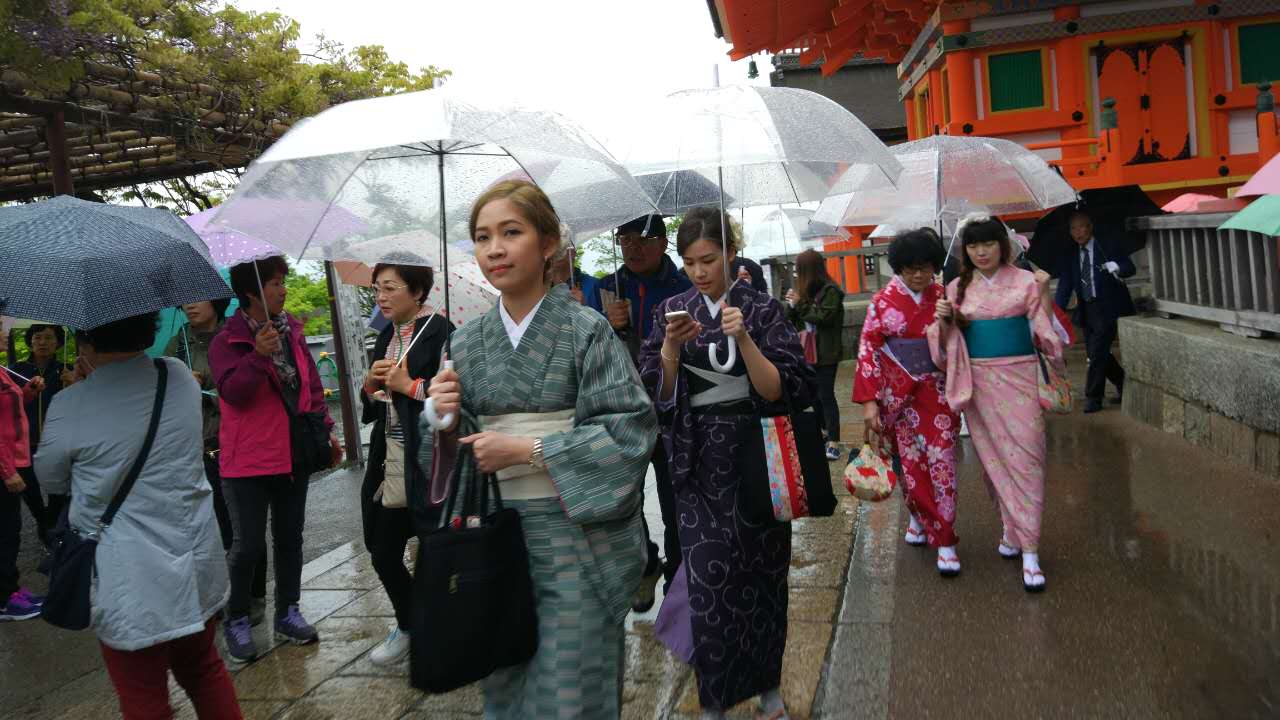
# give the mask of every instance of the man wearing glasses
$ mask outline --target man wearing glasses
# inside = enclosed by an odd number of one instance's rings
[[[652,328],[654,311],[662,302],[691,288],[688,278],[667,255],[668,241],[665,220],[659,215],[648,215],[630,221],[615,229],[615,239],[622,254],[623,266],[600,280],[587,303],[607,317],[619,338],[626,344],[634,363],[638,358],[641,344]],[[660,507],[665,528],[664,539],[665,564],[659,561],[659,547],[650,539],[648,543],[649,563],[633,604],[635,612],[647,612],[655,602],[654,590],[660,574],[665,580],[664,587],[669,586],[681,559],[674,494],[669,477],[665,448],[660,440],[655,446],[652,462],[655,472]]]

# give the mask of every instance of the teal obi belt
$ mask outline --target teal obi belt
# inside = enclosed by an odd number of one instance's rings
[[[963,331],[970,358],[992,358],[1031,355],[1035,353],[1029,322],[1026,317],[1008,317],[1010,318],[972,320]]]

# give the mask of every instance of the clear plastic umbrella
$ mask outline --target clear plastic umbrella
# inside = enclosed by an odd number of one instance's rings
[[[831,194],[893,187],[902,168],[881,141],[858,118],[834,102],[818,94],[799,89],[750,86],[731,86],[721,88],[681,91],[670,95],[649,114],[654,120],[633,136],[624,155],[626,165],[663,213],[673,213],[699,205],[719,205],[721,209],[817,201]],[[713,345],[711,363],[724,373],[736,359],[736,346],[730,338],[728,363],[720,363]]]
[[[903,167],[896,191],[877,190],[834,194],[823,201],[814,217],[821,222],[846,226],[885,225],[881,232],[933,226],[943,236],[952,235],[960,219],[972,212],[982,211],[1002,215],[1044,210],[1076,201],[1076,192],[1044,159],[1015,142],[995,138],[936,135],[890,148]]]
[[[815,210],[806,208],[776,208],[759,220],[744,226],[744,251],[757,257],[764,257],[780,254],[792,255],[808,249],[821,249],[827,240],[846,240],[849,236],[848,230],[812,221]]]
[[[559,114],[524,107],[492,104],[462,98],[449,90],[432,90],[357,101],[336,106],[296,126],[251,166],[234,195],[223,206],[213,222],[268,241],[293,256],[371,261],[370,257],[344,257],[343,245],[438,227],[445,282],[445,311],[450,312],[448,243],[468,213],[472,202],[496,181],[526,175],[546,192],[572,237],[588,237],[652,210],[652,203],[626,171],[581,127]],[[248,208],[252,201],[287,201],[294,206],[283,218],[265,219]],[[332,222],[341,222],[340,212],[357,218],[369,226],[359,237],[333,237]]]

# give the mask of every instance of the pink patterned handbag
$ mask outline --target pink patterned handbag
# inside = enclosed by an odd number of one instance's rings
[[[792,421],[788,415],[761,418],[765,454],[774,519],[780,522],[787,522],[810,515],[809,503]]]

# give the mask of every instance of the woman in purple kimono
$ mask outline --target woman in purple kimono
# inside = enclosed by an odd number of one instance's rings
[[[727,290],[724,264],[734,259],[733,239],[726,257],[720,238],[726,218],[712,208],[697,208],[686,213],[677,238],[677,247],[694,288],[668,300],[659,307],[640,357],[642,379],[656,401],[675,494],[694,648],[691,662],[696,671],[704,718],[718,718],[735,705],[756,695],[760,697],[759,717],[786,718],[779,689],[787,629],[788,574],[791,556],[791,531],[788,524],[748,519],[738,506],[745,463],[763,462],[743,452],[751,433],[761,433],[760,418],[785,414],[788,397],[800,407],[812,404],[815,379],[781,303],[737,281]],[[716,344],[723,362],[729,337],[737,343],[737,360],[726,373],[712,368],[707,348]]]

